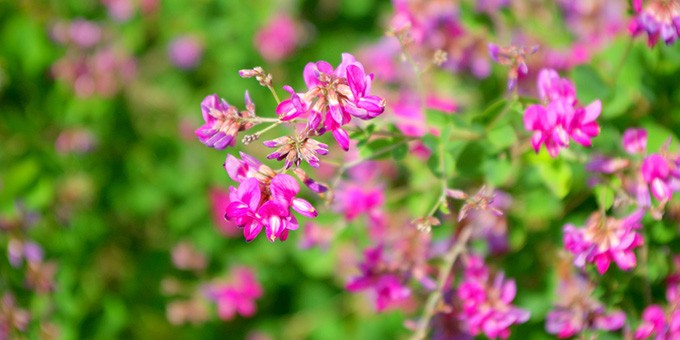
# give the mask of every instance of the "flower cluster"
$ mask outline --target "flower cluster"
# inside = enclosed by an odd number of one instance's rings
[[[370,93],[374,74],[366,74],[363,65],[357,61],[351,54],[343,53],[341,63],[335,70],[329,62],[321,61],[307,64],[304,70],[303,75],[308,90],[304,93],[295,93],[291,87],[285,87],[291,94],[290,99],[285,100],[278,105],[276,111],[282,121],[288,121],[298,117],[309,117],[307,131],[315,131],[315,135],[321,135],[329,130],[341,147],[345,150],[349,150],[349,134],[341,127],[350,122],[352,116],[366,120],[374,118],[381,114],[385,108],[385,100]]]
[[[225,281],[217,280],[208,284],[204,289],[205,296],[210,300],[216,302],[218,316],[223,320],[231,320],[237,313],[244,317],[249,317],[255,314],[256,310],[255,300],[262,296],[262,288],[256,279],[254,274],[250,269],[243,267],[239,267],[231,270],[231,279]]]
[[[622,270],[629,270],[635,267],[637,262],[633,250],[644,243],[643,237],[635,230],[642,228],[640,222],[644,214],[644,210],[638,210],[623,219],[618,219],[604,216],[599,212],[592,213],[584,228],[576,228],[573,224],[568,224],[563,228],[565,248],[574,254],[574,265],[583,269],[586,263],[594,263],[599,273],[604,275],[613,260]]]
[[[476,336],[482,333],[492,339],[500,338],[505,339],[510,335],[510,325],[527,322],[531,314],[527,311],[516,307],[512,303],[515,297],[517,287],[513,279],[506,280],[503,272],[491,276],[482,258],[472,255],[467,258],[463,280],[457,291],[458,297],[461,301],[462,307],[461,317],[469,333]]]
[[[212,147],[218,150],[222,150],[229,146],[235,146],[238,133],[249,129],[254,125],[249,119],[255,117],[255,105],[246,90],[245,97],[246,110],[239,112],[237,108],[229,104],[223,99],[221,99],[215,94],[207,96],[201,103],[201,108],[202,114],[205,124],[198,128],[195,133],[199,140],[207,146]]]
[[[680,1],[676,0],[646,0],[643,9],[643,0],[632,0],[633,8],[637,16],[630,22],[629,29],[634,36],[646,31],[648,37],[648,45],[653,48],[661,38],[668,46],[672,44],[677,40],[680,35]]]
[[[508,77],[508,90],[510,91],[514,90],[517,84],[518,75],[524,75],[528,74],[528,67],[526,63],[526,56],[533,54],[538,50],[538,46],[534,46],[530,48],[521,47],[514,44],[507,47],[500,47],[490,42],[488,46],[491,57],[494,61],[506,66],[510,66],[510,69]]]
[[[243,230],[246,241],[250,242],[265,228],[267,239],[273,242],[277,239],[287,240],[289,230],[296,230],[298,226],[297,218],[290,212],[291,208],[303,216],[312,218],[317,216],[317,211],[308,201],[295,197],[300,190],[298,182],[290,175],[275,172],[251,156],[241,152],[242,161],[229,154],[224,166],[231,179],[239,183],[238,189],[230,187],[230,203],[226,209],[225,218],[236,223]]]
[[[645,339],[677,339],[680,335],[680,274],[676,273],[667,278],[666,296],[667,304],[666,308],[656,304],[648,305],[642,314],[642,321],[636,330],[634,335],[636,340]],[[680,258],[676,256],[673,261],[677,269],[680,264]]]
[[[556,71],[551,69],[542,69],[538,76],[538,88],[539,96],[544,105],[534,104],[526,108],[524,119],[525,128],[529,131],[534,131],[531,141],[533,148],[537,153],[543,144],[552,158],[557,157],[561,148],[567,148],[570,143],[570,138],[582,145],[591,146],[591,138],[600,134],[600,128],[596,120],[600,113],[602,106],[600,100],[595,100],[586,107],[582,107],[576,98],[576,90],[573,84],[568,80],[560,77]]]
[[[361,275],[353,278],[346,284],[345,288],[351,292],[356,292],[369,289],[374,297],[377,311],[381,311],[392,305],[409,297],[411,292],[399,276],[394,273],[383,254],[383,246],[366,249],[364,252],[365,261],[360,264]]]
[[[546,329],[549,334],[556,334],[558,338],[567,338],[580,333],[587,329],[611,331],[620,329],[624,324],[626,317],[625,313],[618,310],[607,313],[605,306],[595,300],[592,296],[594,289],[593,285],[582,275],[570,273],[566,277],[562,277],[558,289],[558,300],[553,310],[549,312],[546,318]]]

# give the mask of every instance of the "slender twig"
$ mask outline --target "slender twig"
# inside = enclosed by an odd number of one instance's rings
[[[280,104],[281,101],[280,100],[272,85],[270,84],[267,85],[267,86],[271,92],[274,97],[275,101],[276,99],[277,104]]]
[[[444,261],[440,269],[437,281],[437,288],[429,296],[426,302],[422,316],[418,323],[417,328],[410,340],[424,340],[429,330],[429,324],[432,317],[434,316],[436,308],[443,295],[443,289],[451,273],[456,260],[461,253],[466,249],[466,245],[471,235],[472,231],[471,227],[463,227],[456,241],[445,256]]]

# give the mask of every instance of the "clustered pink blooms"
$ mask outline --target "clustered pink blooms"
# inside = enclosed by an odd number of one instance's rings
[[[578,38],[576,44],[588,49],[599,48],[625,30],[627,23],[625,15],[625,11],[627,6],[626,2],[610,1],[586,0],[575,1],[569,0],[558,0],[558,2],[563,9],[567,26]]]
[[[263,293],[262,288],[256,279],[255,274],[249,269],[245,267],[238,267],[232,269],[230,273],[230,279],[225,281],[217,280],[208,284],[204,289],[205,296],[216,303],[218,316],[223,320],[230,320],[234,318],[237,313],[244,317],[249,317],[254,315],[256,311],[256,307],[255,300],[261,297]]]
[[[329,130],[341,147],[345,150],[349,150],[349,134],[341,127],[350,122],[352,116],[366,120],[374,118],[381,114],[385,108],[385,100],[370,93],[374,74],[366,74],[363,65],[350,54],[343,52],[341,65],[334,69],[328,62],[322,61],[307,64],[302,75],[309,91],[302,93],[295,93],[291,87],[287,86],[285,88],[291,95],[290,99],[285,100],[278,105],[276,112],[282,121],[287,121],[300,117],[308,117],[308,132],[314,131],[316,135],[322,135]]]
[[[123,22],[131,19],[134,14],[138,6],[142,13],[143,14],[149,14],[155,11],[159,5],[159,0],[100,0],[107,8],[110,17],[117,21]]]
[[[510,194],[497,190],[490,194],[494,197],[488,209],[473,209],[467,213],[467,217],[461,223],[473,229],[472,238],[477,239],[485,240],[489,247],[489,251],[493,254],[499,254],[508,251],[508,224],[507,217],[503,212],[507,211],[513,203]]]
[[[586,107],[582,107],[576,97],[576,90],[573,84],[568,80],[560,77],[556,71],[551,69],[542,69],[538,76],[538,88],[539,96],[544,105],[534,104],[526,108],[524,119],[525,128],[529,131],[534,131],[531,141],[534,151],[538,152],[543,144],[552,158],[557,157],[561,148],[567,148],[570,143],[570,138],[581,145],[591,146],[591,139],[600,134],[600,127],[596,121],[601,111],[602,107],[600,100],[595,100]]]
[[[111,44],[103,43],[105,32],[97,23],[81,19],[70,22],[59,22],[53,26],[51,34],[54,40],[60,44],[68,47],[67,54],[52,65],[52,73],[56,78],[66,82],[72,87],[76,95],[84,98],[97,94],[104,97],[110,97],[114,95],[127,83],[131,81],[136,77],[137,71],[136,60],[127,53]]]
[[[0,339],[5,340],[13,339],[10,337],[17,331],[22,332],[26,331],[31,317],[29,312],[17,306],[15,297],[11,293],[5,292],[0,301]]]
[[[250,242],[257,236],[264,226],[268,241],[274,242],[276,239],[287,240],[289,230],[298,230],[298,219],[290,212],[291,208],[303,216],[312,218],[317,216],[317,211],[308,201],[295,197],[299,193],[300,189],[298,182],[290,175],[277,173],[251,156],[241,152],[242,161],[229,154],[224,165],[231,179],[239,183],[238,189],[230,187],[230,203],[226,209],[225,218],[234,222],[243,229],[246,241]]]
[[[568,338],[587,330],[599,330],[612,331],[620,329],[624,325],[626,317],[624,312],[617,310],[607,313],[605,306],[600,303],[593,298],[594,287],[584,276],[576,274],[571,274],[561,278],[558,290],[558,301],[552,310],[547,314],[545,327],[547,332],[551,334],[556,334],[558,338]]]
[[[320,165],[320,160],[317,155],[328,155],[328,145],[319,142],[311,137],[320,135],[316,128],[320,123],[321,115],[314,113],[309,118],[308,122],[305,127],[298,134],[296,139],[289,136],[284,136],[268,141],[263,142],[264,146],[277,149],[266,157],[269,159],[285,160],[285,168],[288,169],[294,164],[298,168],[302,160],[304,160],[313,167],[318,168]]]
[[[630,22],[629,29],[634,36],[646,31],[648,37],[648,45],[653,48],[661,38],[667,45],[673,44],[678,38],[680,34],[680,1],[676,0],[646,0],[643,9],[643,0],[632,0],[633,9],[637,16]]]
[[[538,45],[528,48],[518,46],[514,44],[507,47],[501,47],[489,42],[488,47],[491,59],[503,65],[510,66],[510,70],[508,76],[508,90],[511,91],[516,87],[518,76],[528,74],[529,69],[526,63],[526,56],[536,53],[538,49]]]
[[[83,154],[92,151],[96,145],[95,136],[88,130],[84,128],[73,128],[64,130],[60,133],[55,142],[55,148],[58,154],[67,154],[71,153],[76,154]]]
[[[187,70],[195,68],[199,63],[203,54],[203,44],[199,39],[191,35],[181,35],[172,40],[168,47],[168,55],[170,60],[176,67]]]
[[[467,259],[464,272],[463,280],[457,291],[458,298],[461,300],[462,310],[459,316],[462,320],[468,332],[475,336],[483,333],[488,337],[492,339],[500,338],[505,339],[509,337],[510,333],[509,327],[514,324],[520,324],[529,320],[530,312],[516,307],[512,303],[516,294],[516,285],[513,279],[506,280],[503,272],[491,276],[482,258],[471,254]]]
[[[642,315],[642,321],[636,330],[634,335],[636,340],[644,339],[665,340],[677,339],[680,338],[680,275],[676,273],[667,278],[666,296],[667,304],[666,308],[656,304],[651,305],[646,307]],[[677,268],[680,263],[680,258],[676,256],[674,261]]]
[[[349,280],[345,287],[349,292],[356,292],[365,290],[369,290],[375,299],[376,310],[381,311],[410,296],[411,291],[397,274],[390,270],[390,266],[384,256],[382,246],[378,246],[374,248],[369,248],[364,251],[365,262],[360,264],[361,275],[353,278]]]
[[[642,164],[641,171],[642,177],[646,183],[650,185],[651,191],[655,198],[661,201],[665,202],[671,199],[673,191],[680,191],[680,157],[676,157],[672,159],[661,154],[651,154],[647,156]]]
[[[249,129],[254,125],[249,119],[255,117],[255,105],[246,90],[245,97],[246,111],[239,111],[236,107],[229,104],[223,99],[221,99],[215,94],[207,96],[201,103],[201,108],[202,114],[205,124],[198,128],[195,133],[199,140],[207,146],[212,147],[218,150],[222,150],[229,146],[235,146],[238,133]]]
[[[604,275],[613,260],[622,270],[632,270],[636,265],[636,258],[633,250],[644,243],[643,237],[635,230],[642,228],[640,222],[644,215],[644,210],[638,210],[623,219],[602,216],[601,212],[594,212],[587,221],[585,228],[577,228],[572,224],[568,224],[563,227],[565,248],[574,255],[574,265],[582,269],[585,268],[586,263],[594,263],[599,273]]]
[[[268,21],[268,23],[257,32],[254,39],[254,44],[263,58],[269,62],[274,62],[282,60],[293,54],[298,46],[302,37],[302,31],[298,24],[293,18],[286,14],[279,14]]]

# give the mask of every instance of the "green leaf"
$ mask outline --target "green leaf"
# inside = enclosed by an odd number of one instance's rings
[[[401,138],[383,138],[381,139],[376,139],[369,142],[360,150],[360,157],[363,159],[382,159],[390,157],[390,148],[405,141]]]
[[[609,87],[604,82],[601,77],[593,67],[588,65],[581,65],[576,67],[572,71],[572,78],[578,91],[577,92],[578,97],[583,103],[587,104],[596,99],[607,98]]]
[[[557,198],[564,198],[569,193],[572,182],[572,171],[568,164],[563,159],[552,159],[547,155],[547,151],[543,150],[539,155],[534,155],[533,158],[539,160],[536,164],[537,169],[540,176],[544,183]]]
[[[508,124],[504,125],[495,127],[489,131],[488,136],[489,141],[496,147],[496,150],[502,150],[512,145],[517,141],[517,137],[515,132],[513,128]]]
[[[604,207],[607,211],[613,204],[615,195],[614,194],[614,190],[604,185],[597,185],[593,190],[593,194],[594,194],[599,207],[605,206]]]
[[[487,182],[495,186],[501,186],[505,184],[514,172],[514,169],[511,162],[507,159],[498,160],[496,159],[487,159],[484,164],[484,171]]]
[[[405,143],[396,147],[392,152],[392,156],[395,160],[399,161],[403,160],[406,156],[408,152],[408,145]]]

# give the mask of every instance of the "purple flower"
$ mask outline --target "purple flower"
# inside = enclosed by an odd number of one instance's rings
[[[222,320],[230,320],[234,318],[237,313],[244,317],[250,317],[254,315],[256,311],[256,306],[254,300],[262,296],[262,289],[256,279],[254,274],[250,269],[242,267],[231,269],[231,279],[224,281],[217,281],[209,283],[204,289],[206,297],[216,303],[218,315]]]
[[[623,145],[625,150],[630,154],[645,154],[647,147],[647,138],[648,134],[645,129],[635,128],[628,128],[624,133],[622,139]]]
[[[551,157],[556,158],[561,148],[568,148],[571,138],[576,142],[585,146],[591,146],[591,138],[599,135],[600,129],[599,124],[595,121],[599,115],[602,108],[600,100],[596,100],[585,107],[581,107],[577,101],[574,87],[568,80],[560,78],[556,71],[549,69],[544,69],[539,72],[538,81],[539,96],[543,101],[547,102],[547,106],[536,104],[530,106],[526,109],[524,117],[525,128],[529,131],[534,131],[531,141],[533,148],[537,153],[544,144]]]
[[[218,150],[222,150],[229,146],[235,145],[238,132],[246,130],[254,125],[246,119],[255,117],[255,107],[247,91],[246,90],[245,99],[247,110],[239,112],[236,107],[230,105],[223,99],[220,100],[216,94],[210,95],[205,98],[201,104],[202,113],[205,124],[196,130],[195,133],[199,140],[207,146],[212,147]]]
[[[585,228],[576,228],[573,224],[568,224],[563,227],[565,248],[574,255],[574,265],[583,269],[586,263],[594,263],[599,273],[604,275],[613,260],[622,270],[630,270],[636,266],[636,258],[633,250],[644,243],[642,236],[634,230],[641,228],[640,222],[644,214],[644,210],[638,210],[623,219],[605,218],[598,212],[593,213],[587,222]]]
[[[673,44],[678,38],[680,34],[680,1],[676,0],[648,0],[643,8],[643,0],[633,0],[633,8],[637,15],[629,25],[629,30],[634,36],[646,31],[648,37],[648,46],[654,47],[660,38],[668,45]]]
[[[594,288],[583,276],[571,274],[561,280],[559,286],[558,295],[559,299],[553,310],[549,312],[546,318],[546,331],[551,334],[556,334],[558,338],[567,338],[580,333],[587,329],[592,330],[602,330],[611,331],[620,329],[624,324],[627,315],[621,311],[613,311],[607,314],[605,306],[592,298]]]
[[[383,247],[379,247],[366,249],[364,252],[365,262],[360,265],[361,275],[350,279],[346,285],[346,289],[351,292],[356,292],[369,289],[374,297],[377,311],[381,311],[394,304],[409,297],[411,292],[409,288],[396,276],[392,273],[385,271],[383,255]]]
[[[510,325],[527,322],[531,314],[526,310],[515,307],[512,303],[515,297],[517,288],[514,280],[506,280],[502,271],[491,278],[481,258],[473,255],[469,259],[462,282],[457,291],[458,298],[461,300],[462,308],[460,315],[470,334],[475,335],[482,333],[492,339],[500,338],[505,339],[510,335]]]
[[[187,35],[176,37],[168,47],[168,54],[171,62],[180,69],[192,69],[199,63],[203,53],[203,44],[193,36]]]

